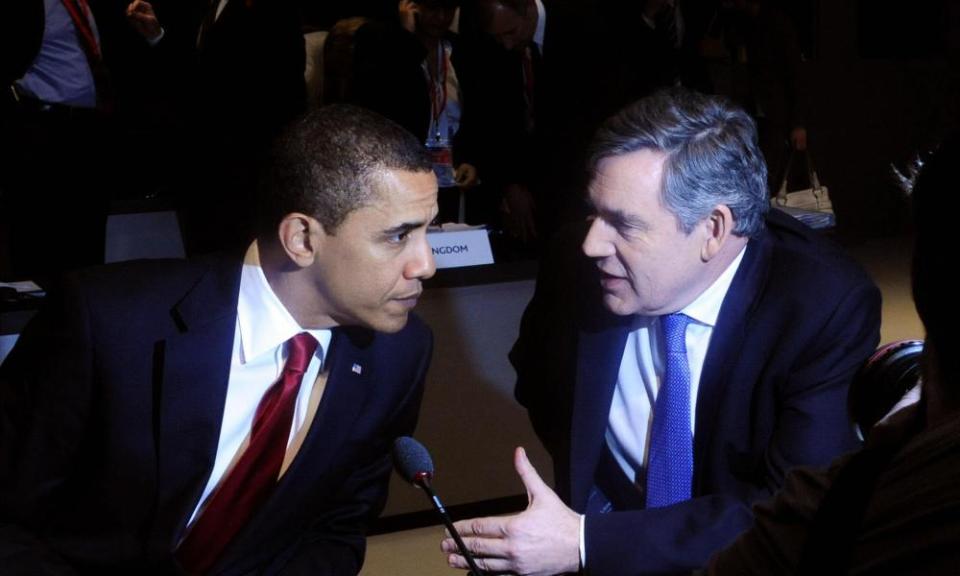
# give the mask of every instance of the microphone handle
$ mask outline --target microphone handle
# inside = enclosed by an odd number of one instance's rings
[[[484,576],[485,573],[478,568],[472,555],[465,545],[461,537],[453,524],[452,520],[442,504],[439,498],[428,482],[419,480],[418,485],[425,491],[434,507],[440,516],[446,528],[454,540],[461,554],[466,560],[470,569],[468,576]]]

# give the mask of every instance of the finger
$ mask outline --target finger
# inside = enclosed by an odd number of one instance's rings
[[[533,217],[533,213],[531,210],[530,216],[526,219],[525,224],[528,229],[528,234],[531,239],[536,239],[538,236],[535,222]]]
[[[493,574],[495,573],[514,572],[513,565],[511,561],[504,559],[474,558],[478,567],[485,572]],[[464,569],[468,569],[469,566],[464,558],[457,554],[452,554],[448,556],[448,565],[453,568]]]
[[[523,241],[525,242],[536,237],[535,228],[531,217],[526,216],[522,218],[520,223],[521,225]]]
[[[506,558],[510,557],[510,552],[511,544],[507,539],[499,538],[487,538],[467,537],[462,539],[465,547],[474,557],[481,558]],[[452,548],[447,552],[454,553],[460,553],[459,548],[454,544]]]
[[[515,468],[525,487],[531,502],[537,497],[549,495],[553,495],[553,491],[543,481],[533,465],[532,465],[529,460],[523,447],[518,447],[515,452],[515,458],[514,460]]]
[[[135,0],[130,6],[133,12],[138,13],[144,14],[148,14],[152,12],[152,9],[150,5],[146,3],[139,0]]]
[[[461,536],[494,537],[503,537],[505,533],[506,518],[486,517],[459,521],[454,523],[454,527]]]

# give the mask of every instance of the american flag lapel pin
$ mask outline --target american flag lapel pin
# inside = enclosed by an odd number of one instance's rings
[[[362,368],[360,364],[354,363],[353,362],[352,368],[353,369],[351,369],[353,373],[358,375],[362,374]]]

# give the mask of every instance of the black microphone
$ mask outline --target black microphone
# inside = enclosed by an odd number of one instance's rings
[[[472,555],[463,542],[451,519],[437,495],[432,488],[430,483],[433,477],[434,469],[432,460],[426,448],[412,437],[405,436],[395,439],[393,450],[393,460],[396,471],[403,479],[422,489],[426,494],[454,540],[461,554],[466,560],[470,569],[470,575],[481,576],[485,573],[477,567]]]

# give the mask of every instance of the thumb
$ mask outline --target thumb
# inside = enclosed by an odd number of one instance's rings
[[[523,447],[518,447],[515,452],[515,468],[525,487],[528,497],[529,503],[532,504],[538,498],[553,494],[552,490],[545,484],[536,470],[529,460]]]

